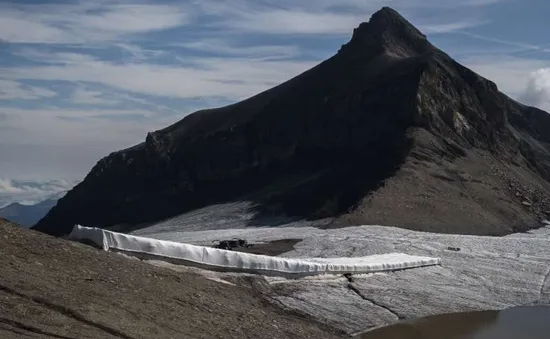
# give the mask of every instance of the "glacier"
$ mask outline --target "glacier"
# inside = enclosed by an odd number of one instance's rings
[[[411,257],[440,258],[440,264],[405,270],[391,270],[383,272],[354,272],[350,278],[340,274],[290,275],[253,275],[263,281],[264,295],[282,307],[307,315],[354,335],[370,328],[392,324],[401,320],[413,319],[437,314],[483,310],[500,310],[516,306],[550,305],[550,226],[502,237],[457,235],[420,232],[385,226],[368,225],[336,229],[323,229],[307,226],[249,227],[235,220],[229,222],[231,228],[223,230],[224,222],[213,220],[210,230],[197,230],[196,226],[201,218],[197,218],[186,228],[184,219],[178,219],[176,224],[171,221],[136,231],[131,234],[162,241],[185,243],[190,245],[207,246],[215,240],[239,237],[256,244],[285,239],[301,239],[292,250],[277,257],[320,264],[326,263],[325,259],[339,265],[341,258],[353,258],[350,262],[374,256],[401,253]],[[191,270],[211,279],[233,283],[241,277],[253,273],[216,272],[204,267],[191,267],[161,263],[174,269]]]

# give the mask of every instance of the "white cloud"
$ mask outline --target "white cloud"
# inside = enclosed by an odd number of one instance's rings
[[[220,58],[188,56],[171,53],[170,57],[181,61],[183,65],[163,65],[143,62],[164,55],[167,51],[147,49],[128,40],[123,42],[115,41],[112,45],[132,54],[132,59],[119,59],[114,62],[95,58],[83,53],[49,53],[39,50],[20,50],[18,54],[30,60],[52,63],[46,66],[0,68],[4,78],[13,81],[31,79],[94,83],[129,92],[178,98],[219,97],[235,100],[247,97],[287,80],[317,64],[321,60],[287,60],[301,55],[296,45],[239,45],[236,38],[243,34],[337,35],[351,35],[352,30],[362,21],[366,21],[373,12],[381,7],[384,1],[373,1],[345,0],[338,4],[355,10],[342,11],[334,8],[334,2],[323,0],[318,2],[296,1],[206,1],[194,1],[169,5],[123,5],[117,2],[91,2],[87,4],[67,5],[41,5],[10,7],[0,17],[4,16],[43,25],[52,29],[44,38],[46,42],[84,41],[74,38],[78,36],[97,41],[119,38],[127,33],[144,32],[174,27],[194,21],[201,27],[216,28],[223,38],[203,38],[180,43],[184,48],[231,57]],[[420,25],[427,33],[433,34],[450,32],[477,25],[481,21],[457,19],[453,21]],[[80,91],[74,94],[75,102],[103,104],[107,102],[97,93],[85,93]],[[422,6],[419,1],[397,0],[390,3],[407,8]],[[487,4],[483,1],[457,1],[464,6]],[[169,41],[168,45],[177,46],[178,42]],[[433,5],[444,3],[432,0]],[[59,34],[70,34],[61,39]],[[20,41],[15,38],[7,41]],[[61,31],[54,30],[63,27]]]
[[[97,91],[92,91],[82,87],[77,87],[72,94],[71,101],[76,104],[101,105],[113,105],[119,103],[120,101],[112,99],[105,98],[105,94],[101,92]]]
[[[0,178],[0,194],[38,193],[42,193],[45,192],[49,193],[53,193],[66,190],[71,187],[75,183],[70,183],[64,180],[39,181],[35,182],[19,181],[15,181],[8,178]]]
[[[145,49],[138,45],[133,44],[121,43],[117,43],[116,46],[121,49],[131,54],[134,61],[143,61],[156,58],[167,53],[165,51]]]
[[[347,35],[360,23],[365,20],[365,15],[357,14],[318,13],[293,11],[274,10],[264,13],[256,13],[248,17],[240,18],[231,24],[231,28],[235,28],[267,34],[325,34],[332,35],[336,34]],[[446,33],[470,27],[474,27],[482,24],[478,21],[465,20],[440,24],[419,24],[419,28],[427,34],[433,34]]]
[[[237,43],[229,44],[226,40],[220,39],[202,39],[204,40],[181,43],[170,44],[173,46],[182,47],[193,50],[231,56],[237,56],[255,58],[260,58],[260,57],[272,59],[289,58],[299,56],[301,51],[298,45],[258,45],[248,46]]]
[[[71,64],[72,65],[77,64],[90,63],[96,60],[95,58],[89,55],[83,53],[67,52],[59,52],[53,53],[43,50],[36,48],[22,48],[20,49],[16,49],[12,54],[15,56],[31,61],[38,63],[54,64],[61,65]]]
[[[520,98],[520,100],[529,105],[535,106],[550,112],[550,68],[543,68],[538,70],[531,73],[528,79],[526,87]]]
[[[486,55],[481,57],[472,57],[461,60],[463,64],[475,71],[484,77],[493,81],[497,84],[500,90],[510,95],[518,100],[525,90],[529,80],[530,74],[538,69],[546,67],[550,61],[505,56],[491,55]]]
[[[384,6],[390,6],[395,9],[400,11],[404,14],[408,15],[410,10],[430,8],[435,8],[439,10],[454,10],[458,8],[464,8],[481,7],[514,0],[459,0],[455,1],[441,0],[372,0],[368,1],[360,0],[319,0],[315,1],[297,0],[264,0],[260,2],[252,0],[206,0],[195,3],[202,13],[210,15],[225,16],[244,16],[273,9],[278,10],[294,10],[302,12],[316,12],[320,13],[325,12],[352,13],[355,15],[370,14]],[[369,18],[363,16],[363,21]]]
[[[474,27],[481,25],[485,23],[485,21],[477,20],[463,20],[465,21],[460,21],[441,24],[422,24],[417,26],[423,33],[428,34],[435,34],[450,33],[462,30],[462,29]]]
[[[509,46],[516,47],[520,48],[519,52],[523,50],[528,51],[534,51],[550,53],[550,48],[548,48],[541,46],[519,42],[489,37],[469,32],[461,31],[456,31],[455,33],[464,35],[480,40]]]
[[[176,27],[184,24],[188,22],[188,15],[178,6],[142,4],[144,5],[131,4],[133,5],[117,5],[104,8],[100,15],[89,14],[78,16],[72,16],[70,22],[85,29],[92,29],[115,33],[115,34],[132,33],[136,33],[160,30]]]
[[[4,118],[0,126],[2,130],[0,134],[0,172],[3,176],[20,179],[67,178],[82,179],[99,159],[114,151],[132,146],[145,140],[147,132],[163,128],[183,118],[187,112],[176,115],[144,110],[100,109],[64,109],[60,108],[38,109],[26,109],[6,107],[0,107]]]
[[[20,178],[18,174],[23,175],[22,167],[17,171],[15,166],[26,164],[25,168],[36,173],[49,172],[50,169],[39,167],[32,164],[39,159],[43,163],[62,163],[69,169],[78,167],[82,171],[82,164],[85,163],[85,169],[80,175],[86,173],[99,158],[113,151],[131,146],[144,141],[147,133],[167,126],[184,117],[187,112],[183,112],[179,115],[167,114],[155,114],[148,110],[98,109],[87,110],[54,108],[48,109],[27,109],[4,107],[0,111],[5,115],[2,126],[0,149],[0,173],[5,176]],[[82,157],[89,157],[91,153],[94,156],[84,161]],[[33,154],[38,148],[42,151]]]
[[[245,14],[239,17],[235,17],[225,22],[221,22],[219,26],[224,26],[245,31],[268,34],[347,34],[362,21],[364,21],[364,17],[360,15],[350,14],[341,14],[325,12],[318,13],[298,10],[286,10],[272,9],[255,13]]]
[[[11,180],[6,178],[0,178],[0,193],[10,193],[8,194],[20,193],[25,192],[23,188],[14,186]]]
[[[247,97],[269,88],[290,78],[308,69],[317,63],[312,61],[270,60],[243,58],[193,58],[187,59],[182,56],[180,60],[190,65],[183,66],[134,63],[117,64],[92,58],[85,55],[78,57],[71,57],[70,61],[63,65],[45,66],[0,68],[2,75],[6,78],[15,80],[20,79],[59,80],[75,82],[92,82],[132,92],[161,96],[184,98],[211,97],[220,97],[235,99]],[[65,63],[65,53],[56,62]],[[54,59],[55,55],[49,57]]]
[[[150,32],[176,27],[186,24],[189,20],[188,14],[179,6],[147,4],[123,4],[94,2],[92,1],[86,4],[59,5],[61,4],[24,5],[4,4],[0,5],[0,40],[13,43],[85,43],[117,40],[127,34]]]
[[[204,27],[217,27],[227,29],[237,29],[242,31],[272,34],[341,34],[348,33],[362,21],[366,21],[373,12],[385,5],[393,6],[411,13],[411,18],[421,26],[422,22],[421,10],[425,7],[449,10],[460,7],[474,7],[485,6],[508,0],[465,0],[459,1],[427,0],[423,1],[399,0],[388,1],[376,0],[371,1],[343,0],[336,4],[330,0],[309,1],[271,0],[259,2],[250,0],[235,0],[231,1],[215,0],[173,2],[166,4],[147,2],[93,1],[77,2],[70,4],[28,4],[6,3],[0,5],[0,40],[15,43],[76,43],[87,44],[95,42],[119,41],[128,34],[133,34],[164,30],[194,23]],[[474,23],[467,17],[438,23],[447,32],[456,27],[469,27]],[[346,12],[336,8],[347,8]],[[432,32],[439,33],[439,29]]]
[[[484,77],[495,82],[501,91],[509,95],[513,98],[525,104],[543,109],[550,112],[550,60],[533,59],[492,55],[488,55],[481,57],[474,57],[463,60],[463,64],[475,71]]]
[[[27,204],[33,204],[46,199],[55,194],[69,190],[77,183],[75,182],[69,182],[62,180],[38,181],[18,181],[7,178],[0,178],[0,208],[1,208],[11,203],[16,202]]]
[[[32,86],[27,86],[21,83],[16,81],[0,79],[0,100],[4,100],[21,99],[31,100],[52,97],[56,96],[58,94],[56,92],[49,89],[40,87]]]
[[[333,1],[308,2],[302,1],[264,2],[260,4],[244,1],[237,2],[221,1],[212,2],[206,1],[200,4],[202,12],[219,18],[209,26],[249,33],[258,33],[274,35],[279,34],[303,34],[344,35],[349,34],[360,23],[368,20],[372,13],[388,3],[387,1],[366,1],[348,0],[339,2],[338,6],[348,8],[344,11],[335,10],[335,5]],[[463,18],[456,18],[442,22],[428,24],[425,20],[433,21],[433,18],[420,16],[412,10],[427,5],[420,1],[396,0],[388,4],[411,11],[410,19],[420,27],[425,27],[426,33],[433,34],[446,33],[465,28],[477,26],[485,22],[478,20],[473,20],[469,17]],[[456,6],[474,6],[487,5],[486,1],[479,1],[453,2]],[[430,1],[436,5],[448,4],[450,2]],[[450,7],[447,5],[439,7]],[[490,3],[500,1],[495,0]]]
[[[462,60],[464,64],[497,84],[500,90],[510,95],[515,99],[526,104],[550,111],[550,60],[538,59],[534,59],[526,57],[520,57],[506,56],[520,53],[525,56],[530,52],[535,52],[550,53],[550,48],[544,46],[513,41],[495,38],[463,31],[457,31],[456,33],[470,37],[474,39],[509,47],[514,49],[498,54],[500,55],[487,53],[483,56],[483,51],[477,52],[478,56],[467,58]],[[487,51],[493,51],[494,54],[494,49],[487,49]]]
[[[22,17],[13,17],[0,10],[0,18],[0,41],[23,43],[57,42],[61,41],[65,42],[75,40],[68,33],[58,28],[52,27],[45,23],[33,21]]]
[[[422,1],[408,0],[394,0],[389,3],[395,3],[405,7],[417,7],[440,8],[445,8],[450,9],[462,7],[482,7],[499,3],[513,1],[515,0],[460,0],[456,1],[440,0],[426,0]]]

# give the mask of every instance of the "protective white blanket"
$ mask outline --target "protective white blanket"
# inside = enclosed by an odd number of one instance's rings
[[[340,274],[349,273],[370,273],[436,265],[440,264],[440,258],[413,256],[400,253],[393,253],[363,257],[292,259],[251,254],[161,240],[128,235],[104,230],[76,225],[70,234],[68,239],[81,241],[86,240],[91,241],[106,250],[115,250],[132,254],[144,254],[153,256],[160,260],[168,259],[197,264],[213,268],[259,273],[277,273],[287,275]]]

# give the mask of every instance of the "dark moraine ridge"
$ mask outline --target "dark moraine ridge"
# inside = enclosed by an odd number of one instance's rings
[[[67,234],[75,223],[104,227],[119,225],[128,230],[215,203],[240,200],[251,200],[258,203],[257,213],[282,213],[307,219],[335,218],[334,227],[361,224],[383,224],[428,231],[476,234],[501,234],[537,227],[550,209],[547,198],[550,188],[550,114],[521,104],[500,93],[495,84],[461,65],[430,43],[424,35],[393,9],[384,8],[354,30],[352,38],[336,55],[289,81],[241,102],[222,108],[199,111],[164,129],[148,134],[145,142],[131,148],[113,153],[99,161],[83,181],[67,194],[35,228],[54,235]]]

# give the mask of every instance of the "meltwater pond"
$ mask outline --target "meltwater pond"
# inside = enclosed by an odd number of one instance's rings
[[[501,311],[485,311],[440,315],[414,320],[401,322],[395,325],[375,329],[355,337],[357,339],[476,339],[545,339],[550,338],[550,307],[541,307],[520,307],[508,309]]]

